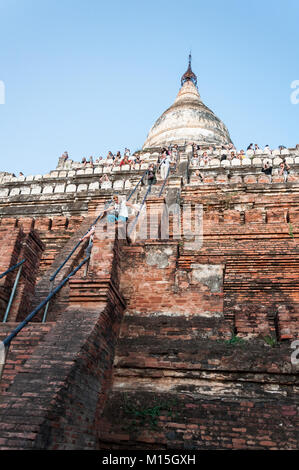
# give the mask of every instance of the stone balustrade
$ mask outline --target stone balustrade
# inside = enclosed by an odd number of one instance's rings
[[[273,167],[279,167],[280,163],[284,161],[290,165],[299,164],[299,155],[295,153],[290,153],[287,155],[278,155],[268,154],[253,155],[250,157],[246,156],[242,159],[237,158],[221,160],[221,158],[217,158],[213,155],[209,156],[209,160],[205,162],[203,158],[191,158],[191,167],[194,168],[223,167],[225,168],[230,167],[239,167],[243,166],[252,167],[262,167],[264,163],[270,161]]]
[[[132,186],[130,179],[117,179],[113,181],[105,181],[101,183],[98,181],[89,181],[85,183],[81,182],[74,182],[70,180],[60,181],[55,182],[52,180],[48,184],[44,181],[40,181],[39,184],[32,183],[27,182],[27,184],[0,184],[0,198],[24,195],[48,195],[60,193],[78,193],[86,191],[109,190],[113,189],[117,191],[124,189],[130,189]]]
[[[141,170],[146,170],[148,167],[148,163],[142,163],[141,165],[137,164],[130,168],[130,165],[123,165],[122,167],[116,166],[112,169],[112,166],[105,166],[97,165],[99,166],[81,168],[77,169],[67,170],[54,170],[47,174],[43,175],[35,175],[21,176],[17,177],[12,174],[8,174],[2,175],[0,172],[0,184],[10,183],[9,182],[17,184],[21,182],[38,182],[50,180],[55,179],[59,179],[74,178],[78,176],[87,175],[92,176],[106,174],[113,174],[119,172],[130,172],[134,171],[138,172]]]
[[[39,174],[37,175],[17,176],[4,172],[0,172],[0,198],[4,198],[25,195],[47,195],[63,193],[72,193],[89,192],[101,190],[113,190],[118,191],[128,189],[135,185],[144,172],[148,169],[150,163],[156,163],[160,153],[156,151],[142,153],[141,163],[133,163],[130,165],[117,165],[113,166],[113,159],[103,160],[92,164],[88,163],[84,164],[69,159],[65,161],[59,160],[56,170],[43,175]],[[107,175],[110,181],[100,181],[104,175]]]
[[[282,156],[283,158],[291,154],[295,154],[299,156],[299,144],[295,148],[273,149],[273,150],[265,148],[266,149],[247,150],[244,152],[247,157],[251,158],[255,156],[262,156],[269,157]],[[235,154],[239,154],[240,150],[234,148],[230,149],[223,149],[219,147],[214,149],[204,149],[196,150],[196,153],[201,156],[205,153],[210,156],[219,157],[224,154],[228,156],[232,150]]]
[[[123,165],[121,168],[115,167],[112,172],[108,167],[103,167],[98,166],[94,168],[89,167],[76,170],[56,170],[44,175],[34,175],[16,177],[10,174],[0,175],[0,197],[6,197],[33,194],[32,195],[42,194],[71,193],[111,189],[119,190],[131,188],[133,183],[135,184],[148,167],[148,163],[147,164],[135,165],[134,169],[130,169],[129,165]],[[101,177],[106,173],[110,181],[100,181]]]
[[[68,160],[63,162],[59,161],[57,168],[45,175],[37,175],[17,176],[4,172],[0,172],[0,198],[7,198],[25,195],[52,195],[64,193],[77,193],[92,192],[102,190],[111,190],[120,191],[132,188],[151,163],[156,163],[160,152],[141,152],[141,164],[113,166],[109,160],[102,160],[96,164],[84,164]],[[270,159],[273,167],[272,183],[283,182],[283,178],[279,175],[279,165],[284,159],[291,167],[288,182],[298,182],[299,168],[299,148],[273,151],[271,155],[259,154],[257,150],[250,156],[246,155],[242,160],[237,158],[223,160],[217,155],[221,150],[214,151],[205,164],[202,158],[194,159],[189,151],[179,153],[182,161],[190,157],[189,172],[190,184],[233,183],[265,183],[270,182],[269,177],[260,171],[264,163]],[[104,175],[108,176],[108,181],[100,181]],[[197,174],[198,170],[203,177],[202,180]],[[181,174],[185,178],[186,174]]]

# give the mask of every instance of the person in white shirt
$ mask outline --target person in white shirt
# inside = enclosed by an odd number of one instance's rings
[[[170,158],[169,153],[170,152],[166,151],[164,153],[163,151],[162,160],[160,166],[160,174],[162,179],[164,180],[166,177],[169,169],[170,163]]]
[[[178,151],[178,147],[179,146],[175,145],[172,150],[172,154],[173,160],[177,163],[179,155]]]
[[[108,223],[113,223],[118,224],[118,239],[128,239],[127,234],[128,212],[128,207],[133,207],[133,205],[127,201],[125,197],[121,198],[119,195],[114,195],[112,199],[113,199],[113,204],[108,208],[104,211],[103,216],[107,216]]]
[[[264,149],[264,153],[267,154],[271,154],[271,150],[269,146],[270,145],[266,145]]]
[[[128,206],[133,208],[133,205],[127,201],[126,201],[125,197],[121,199],[118,195],[114,195],[112,199],[113,199],[113,205],[105,211],[107,214],[107,218],[108,222],[114,222],[118,221],[125,222],[128,220]]]

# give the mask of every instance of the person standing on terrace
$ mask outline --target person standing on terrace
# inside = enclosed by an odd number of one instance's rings
[[[280,170],[279,174],[284,176],[284,182],[287,182],[288,178],[288,174],[289,174],[290,167],[286,162],[284,159],[280,164]]]
[[[156,183],[156,177],[155,168],[153,164],[150,164],[147,173],[147,181],[149,186],[151,186]]]
[[[166,178],[169,169],[170,163],[170,157],[169,153],[167,149],[164,149],[162,154],[162,158],[160,166],[160,175],[163,180]]]
[[[201,160],[203,161],[204,165],[208,164],[208,163],[210,159],[206,151],[204,152],[203,153]]]
[[[174,160],[177,164],[179,155],[178,150],[178,146],[177,144],[175,145],[174,146],[172,150],[172,155],[174,159]]]
[[[265,173],[265,174],[269,176],[270,180],[270,184],[272,181],[272,168],[273,170],[271,163],[270,165],[270,161],[266,161],[264,164],[264,165],[261,171]]]
[[[245,158],[245,154],[243,149],[241,149],[237,156],[237,158],[241,160]]]
[[[124,156],[120,163],[120,167],[124,165],[131,165],[131,161],[129,159],[127,155],[125,156]]]

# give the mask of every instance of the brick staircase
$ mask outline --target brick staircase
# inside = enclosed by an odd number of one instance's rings
[[[81,231],[81,224],[84,230],[86,223],[86,219],[82,217],[68,220],[66,217],[60,218],[56,217],[54,220],[48,219],[41,221],[35,221],[35,227],[38,232],[41,239],[44,244],[45,248],[44,252],[41,258],[39,273],[39,279],[41,279],[48,269],[53,268],[53,264],[57,264],[56,258],[58,257],[59,253],[63,247],[69,248],[72,244],[71,239],[76,236],[77,231]]]
[[[85,278],[79,271],[69,286],[70,293],[68,304],[53,321],[45,324],[33,322],[26,326],[13,341],[8,354],[3,377],[0,401],[0,449],[95,449],[97,445],[97,416],[101,414],[111,382],[111,374],[115,347],[125,303],[119,291],[118,240],[108,242],[95,239],[89,271]],[[16,324],[8,323],[0,325],[1,338],[5,337]],[[79,238],[90,222],[86,220],[75,237]],[[79,288],[80,296],[76,295]]]
[[[49,294],[51,286],[50,278],[59,267],[66,257],[72,250],[79,240],[86,232],[89,228],[93,220],[92,216],[84,219],[75,233],[68,234],[62,238],[56,240],[55,235],[50,239],[54,242],[53,256],[55,255],[53,261],[46,271],[42,269],[42,274],[36,285],[34,302],[31,308],[34,308]],[[66,308],[68,300],[68,285],[66,285],[51,302],[48,312],[48,321],[53,321],[56,315],[65,308]],[[82,244],[70,259],[66,263],[57,275],[55,281],[55,287],[71,272],[73,268],[77,266],[81,260],[84,254],[84,248],[86,244]],[[40,312],[36,317],[34,321],[40,321],[44,312]],[[49,253],[49,244],[47,248]]]

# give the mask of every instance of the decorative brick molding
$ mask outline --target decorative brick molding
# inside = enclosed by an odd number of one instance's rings
[[[2,265],[1,272],[16,264],[18,262],[24,259],[26,260],[22,267],[21,275],[19,281],[17,290],[8,317],[8,321],[22,320],[29,312],[34,293],[35,285],[41,257],[44,246],[36,232],[31,229],[32,224],[29,223],[25,234],[22,228],[16,228],[12,231],[7,228],[5,231],[6,225],[1,225],[0,235],[1,239],[1,246],[0,257]],[[0,281],[0,294],[2,301],[2,313],[7,302],[12,289],[14,280],[17,274],[17,269]]]

